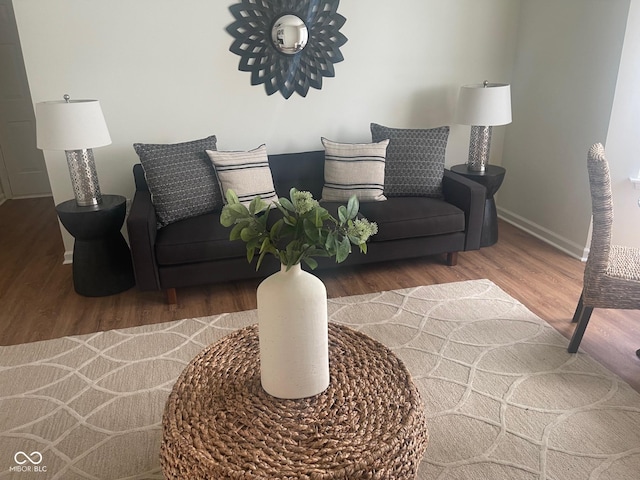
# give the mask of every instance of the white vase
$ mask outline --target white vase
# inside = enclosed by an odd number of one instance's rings
[[[259,286],[257,292],[257,302],[259,326],[260,364],[262,386],[266,392],[275,397],[286,399],[295,399],[309,397],[323,392],[329,385],[328,328],[327,303],[326,289],[322,281],[313,275],[304,271],[298,263],[286,271],[286,266],[282,265],[280,271],[265,279]]]

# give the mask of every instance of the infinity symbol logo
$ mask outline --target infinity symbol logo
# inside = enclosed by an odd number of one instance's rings
[[[42,462],[43,458],[40,452],[35,451],[28,455],[25,452],[19,451],[14,455],[14,460],[17,464],[22,465],[28,461],[34,465],[38,465]],[[21,456],[23,459],[21,462],[19,459]]]

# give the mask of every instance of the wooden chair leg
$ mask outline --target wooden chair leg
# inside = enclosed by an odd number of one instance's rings
[[[572,323],[576,323],[582,315],[584,307],[583,298],[583,293],[581,293],[578,304],[574,313],[574,315],[572,319]]]
[[[458,257],[458,253],[457,251],[455,252],[451,252],[447,253],[447,265],[449,266],[453,266],[457,265]]]
[[[569,344],[568,349],[568,353],[575,353],[577,352],[583,336],[585,332],[592,313],[593,311],[593,307],[585,306],[582,301],[582,306],[579,302],[579,307],[581,307],[580,317]]]
[[[168,304],[173,305],[177,304],[177,292],[175,288],[169,288],[165,290],[165,294],[166,298]]]

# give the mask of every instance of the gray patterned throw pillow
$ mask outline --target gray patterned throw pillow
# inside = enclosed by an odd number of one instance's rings
[[[156,211],[158,226],[162,227],[179,220],[195,216],[221,208],[223,204],[222,197],[214,171],[205,150],[216,150],[216,136],[213,135],[203,139],[173,144],[149,144],[135,143],[133,146],[140,159]]]
[[[389,139],[386,159],[384,192],[386,196],[422,196],[440,198],[442,194],[442,180],[444,172],[445,155],[450,127],[446,126],[430,129],[405,129],[391,128],[371,123],[372,142],[378,142],[384,139]]]

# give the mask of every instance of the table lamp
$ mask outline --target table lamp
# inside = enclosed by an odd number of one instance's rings
[[[67,161],[76,201],[78,206],[94,206],[100,204],[102,201],[92,148],[98,147],[110,144],[111,140],[103,114],[98,100],[71,100],[68,94],[63,96],[64,100],[41,102],[36,104],[36,124],[37,148],[45,150],[65,150]]]
[[[467,166],[470,171],[484,172],[489,159],[490,145],[492,130],[492,126],[504,125],[512,122],[510,88],[509,84],[490,83],[486,80],[483,84],[464,85],[460,89],[455,120],[456,124],[471,125],[471,130],[468,161]]]

